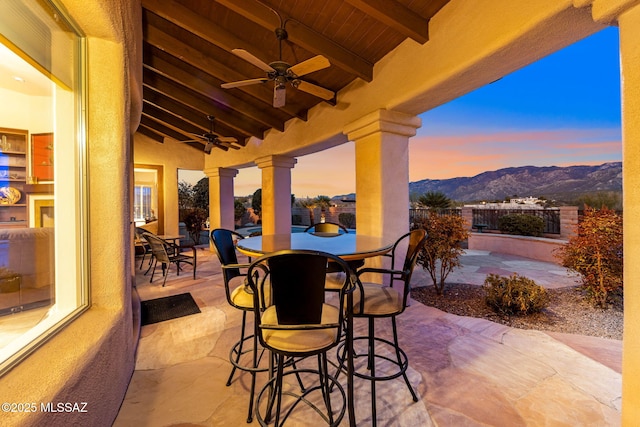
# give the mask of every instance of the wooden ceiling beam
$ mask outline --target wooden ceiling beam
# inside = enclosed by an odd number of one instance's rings
[[[148,127],[141,123],[139,127],[137,128],[136,132],[140,133],[140,134],[144,135],[153,140],[160,143],[164,143],[164,136],[161,134]]]
[[[185,124],[179,119],[145,101],[143,104],[143,113],[152,118],[159,124],[170,130],[177,132],[180,134],[184,132]],[[190,132],[182,138],[177,140],[177,141],[189,144],[198,143],[196,144],[204,145],[206,141],[199,142],[200,138],[197,136],[199,132]],[[228,147],[221,144],[214,144],[214,146],[228,152]]]
[[[209,98],[215,103],[218,110],[240,112],[240,115],[265,126],[260,128],[258,124],[253,124],[249,127],[246,119],[238,119],[238,125],[234,125],[232,120],[224,120],[232,126],[244,131],[248,134],[261,139],[266,128],[273,128],[284,132],[284,121],[276,117],[267,110],[258,108],[230,94],[230,92],[210,84],[197,76],[155,56],[150,55],[145,59],[144,67],[149,69],[191,90]],[[259,127],[260,129],[256,134],[256,131]]]
[[[288,39],[294,43],[313,53],[324,55],[334,65],[368,82],[373,80],[373,65],[364,59],[328,38],[291,19],[287,24]],[[273,32],[280,25],[278,17],[264,5],[254,0],[215,0],[220,4],[259,25]]]
[[[164,96],[182,105],[199,112],[204,116],[211,114],[220,119],[220,117],[213,114],[212,107],[212,103],[201,95],[195,93],[191,93],[180,88],[176,83],[145,68],[143,71],[143,85]],[[220,132],[227,132],[234,135],[225,135],[228,136],[234,136],[238,134],[237,130],[233,126],[219,120],[221,127],[219,127]],[[246,135],[254,135],[251,131],[240,130]]]
[[[151,129],[156,132],[164,135],[177,141],[182,140],[185,136],[180,133],[175,131],[159,122],[152,116],[149,115],[143,111],[141,118],[141,125]],[[192,143],[185,143],[185,144],[197,149],[202,152],[205,146],[197,141]]]
[[[157,92],[147,85],[143,85],[143,96],[144,102],[147,102],[161,110],[165,111],[194,126],[200,130],[196,132],[202,134],[210,131],[210,122],[203,114]],[[226,126],[218,121],[216,115],[214,123],[214,132],[220,136],[225,136],[234,137],[238,140],[238,144],[243,145],[247,135],[233,132]]]
[[[226,132],[231,132],[235,135],[243,134],[244,137],[249,136],[254,136],[260,139],[264,137],[264,127],[257,124],[238,113],[229,110],[220,105],[212,99],[199,94],[183,90],[178,84],[159,75],[155,74],[151,71],[145,68],[143,71],[143,83],[145,87],[152,88],[154,91],[164,95],[174,103],[172,104],[167,103],[165,108],[169,110],[176,110],[175,115],[184,115],[195,116],[192,114],[186,114],[184,109],[187,108],[194,112],[200,112],[199,116],[204,120],[209,114],[217,118],[216,122],[223,126]],[[210,127],[207,121],[206,128]],[[219,127],[222,133],[223,128]],[[181,110],[180,114],[177,110]]]
[[[382,23],[394,29],[405,36],[411,38],[421,44],[428,42],[428,20],[421,17],[406,7],[396,1],[380,0],[346,0],[346,2],[370,16]]]
[[[187,132],[185,137],[178,141],[185,142],[189,140],[200,140],[199,136],[209,131],[202,132],[198,127],[191,124],[181,118],[176,116],[170,112],[156,106],[144,99],[143,106],[143,113],[153,117],[155,120],[168,128],[181,133]],[[232,145],[235,143],[221,142],[217,142],[213,145],[227,152],[229,148],[238,149],[240,148]],[[206,141],[202,140],[202,144]]]
[[[247,76],[242,75],[224,64],[215,60],[185,43],[165,33],[159,29],[151,25],[146,25],[144,33],[144,40],[151,45],[173,56],[198,69],[223,81],[228,81],[245,80]],[[234,90],[241,90],[269,105],[272,105],[273,93],[271,88],[264,85],[254,85],[244,86]],[[306,121],[306,108],[290,103],[279,109],[292,116]],[[213,72],[217,74],[210,74]]]

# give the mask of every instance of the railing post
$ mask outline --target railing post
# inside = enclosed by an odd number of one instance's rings
[[[461,215],[467,225],[468,230],[472,230],[473,220],[473,208],[469,206],[463,206],[462,209]]]
[[[567,239],[575,235],[575,230],[578,223],[578,206],[560,206],[560,237],[563,239]]]

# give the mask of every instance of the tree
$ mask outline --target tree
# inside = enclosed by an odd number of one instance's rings
[[[586,206],[591,206],[597,208],[606,207],[613,210],[621,210],[622,208],[621,194],[613,191],[605,192],[607,191],[603,191],[590,194],[586,194],[581,196],[577,199],[576,204],[586,210]]]
[[[199,180],[193,187],[193,203],[195,207],[203,209],[208,210],[209,206],[209,179],[210,178],[206,177]]]
[[[244,205],[244,201],[241,199],[236,198],[235,200],[234,198],[234,220],[237,221],[243,217],[247,210],[245,206]]]
[[[297,201],[299,202],[298,203],[301,207],[305,208],[309,211],[310,221],[310,225],[311,225],[315,224],[314,211],[315,208],[317,207],[315,199],[301,199]]]
[[[179,210],[187,209],[193,207],[193,186],[185,181],[180,181],[178,184],[178,204]]]
[[[320,207],[323,211],[327,208],[331,206],[331,199],[327,196],[322,195],[318,195],[315,199],[315,200],[317,207]]]
[[[583,219],[577,226],[576,235],[571,237],[566,245],[554,253],[560,259],[563,266],[579,273],[582,277],[582,283],[592,301],[599,307],[606,307],[608,297],[611,292],[623,287],[623,240],[622,217],[614,211],[604,207],[598,210],[587,206]]]
[[[261,212],[262,202],[262,192],[261,188],[256,190],[253,194],[252,199],[252,207],[255,214],[259,216]]]
[[[418,226],[425,229],[427,233],[427,242],[424,248],[420,253],[418,257],[417,263],[423,267],[429,274],[432,280],[437,294],[442,295],[447,275],[456,267],[460,265],[459,257],[464,252],[461,243],[468,238],[468,231],[466,228],[464,219],[460,216],[431,214]]]
[[[439,209],[445,209],[450,207],[452,202],[443,192],[437,191],[429,191],[418,198],[418,202],[422,205],[428,208]]]

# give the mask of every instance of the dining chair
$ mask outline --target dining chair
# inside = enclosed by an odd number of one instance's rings
[[[255,322],[261,344],[270,351],[277,367],[258,395],[256,402],[256,418],[263,427],[270,422],[275,408],[275,427],[285,422],[300,402],[309,406],[314,410],[304,415],[305,425],[317,425],[312,415],[317,413],[328,425],[337,426],[344,416],[348,403],[344,389],[328,371],[327,351],[337,346],[342,335],[343,322],[350,312],[343,310],[348,293],[353,291],[353,276],[347,263],[335,256],[324,252],[300,250],[283,250],[266,255],[253,262],[248,271],[248,281],[253,293]],[[326,266],[329,261],[341,267],[346,274],[343,286],[334,305],[325,302],[324,281]],[[317,355],[317,369],[299,368],[294,364],[292,369],[284,371],[287,358],[305,358]],[[341,409],[334,414],[331,400],[331,391],[334,387],[339,391],[343,402]],[[303,387],[300,378],[301,374],[319,375],[317,382]],[[299,394],[292,385],[283,385],[284,378],[290,375],[296,375],[300,386]],[[265,406],[260,404],[264,396],[268,396]],[[292,398],[283,402],[283,394]]]
[[[142,236],[150,246],[153,257],[153,268],[150,280],[150,284],[153,280],[158,261],[162,264],[162,268],[164,277],[163,284],[164,288],[171,264],[176,264],[177,274],[179,276],[181,268],[180,265],[184,263],[192,265],[193,269],[193,278],[195,281],[196,275],[197,255],[194,247],[190,248],[192,251],[192,256],[182,253],[178,245],[168,242],[157,236],[146,231]]]
[[[325,222],[308,226],[303,232],[324,236],[322,237],[336,237],[342,234],[348,233],[348,231],[345,227],[337,223]],[[344,282],[344,278],[339,267],[337,267],[329,263],[327,267],[325,290],[336,292],[340,290],[343,282]],[[356,263],[351,263],[350,268],[354,269],[363,265],[363,261]]]
[[[308,233],[318,233],[339,234],[348,233],[347,228],[340,224],[336,223],[328,222],[318,223],[308,226],[304,231]]]
[[[148,231],[139,227],[134,227],[134,243],[136,250],[136,252],[140,251],[142,256],[141,262],[139,268],[142,269],[146,255],[150,255],[149,258],[149,265],[152,261],[152,255],[151,248],[147,241],[142,238],[142,234]]]
[[[246,272],[250,264],[246,263],[240,264],[238,260],[234,240],[236,241],[244,238],[244,236],[232,230],[219,228],[211,231],[210,236],[216,250],[217,255],[221,265],[226,297],[228,303],[233,307],[242,311],[242,321],[240,337],[230,350],[229,359],[233,367],[225,385],[230,386],[237,369],[251,373],[251,386],[247,422],[251,423],[253,419],[253,407],[256,378],[256,373],[265,371],[269,368],[259,368],[259,358],[258,339],[255,330],[250,334],[246,332],[247,322],[247,312],[253,311],[254,307],[253,296],[247,282]],[[251,339],[251,347],[246,350],[245,343]],[[245,356],[241,361],[242,356],[251,353],[251,357]]]
[[[398,340],[396,317],[405,311],[409,297],[411,277],[419,254],[426,242],[427,237],[425,229],[416,229],[400,237],[393,246],[391,253],[391,268],[377,268],[367,267],[360,269],[357,273],[357,278],[353,299],[353,318],[364,318],[368,320],[368,330],[366,336],[353,337],[354,344],[359,341],[366,341],[366,352],[358,353],[358,349],[354,349],[354,358],[367,356],[366,372],[361,369],[353,372],[354,376],[369,380],[371,385],[372,425],[376,426],[376,382],[391,380],[402,376],[410,392],[414,402],[418,402],[418,397],[412,387],[406,374],[409,364],[407,355],[400,346]],[[392,340],[388,340],[375,333],[375,320],[381,318],[390,318],[392,326]],[[378,283],[362,282],[359,277],[367,273],[378,273],[388,278],[388,284],[383,285]],[[387,368],[382,375],[376,373],[376,360],[382,363],[388,363],[398,368],[390,374]],[[338,350],[339,367],[338,373],[342,370],[345,358],[345,350],[342,345]],[[384,346],[396,355],[394,359],[388,352],[376,351],[376,345]],[[404,245],[408,246],[403,260],[401,252]],[[401,269],[397,269],[396,263],[402,262]]]

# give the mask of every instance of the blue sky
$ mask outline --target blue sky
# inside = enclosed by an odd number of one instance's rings
[[[514,166],[562,166],[580,164],[597,164],[621,160],[620,82],[617,27],[610,27],[488,85],[433,110],[421,114],[422,126],[410,141],[410,181],[425,179],[443,179],[461,176],[473,176],[485,171]],[[333,149],[300,158],[292,173],[292,190],[297,197],[346,194],[355,191],[354,148],[352,142]],[[259,171],[255,168],[240,171],[236,178],[235,193],[239,195],[252,194],[260,185]],[[332,172],[327,174],[327,165],[332,165]]]

